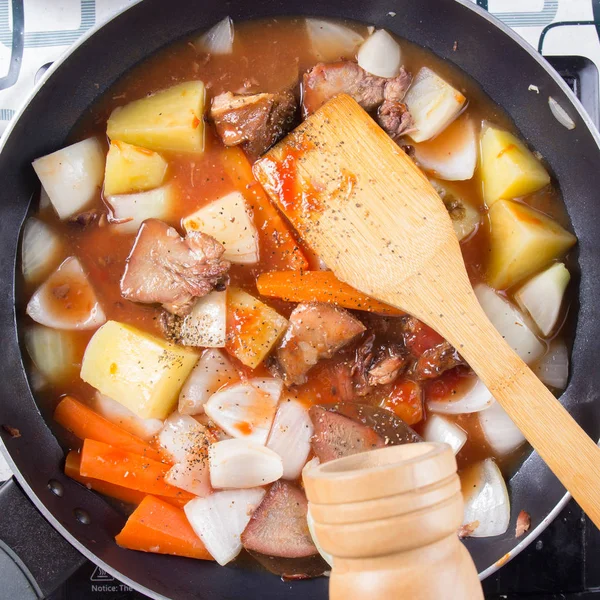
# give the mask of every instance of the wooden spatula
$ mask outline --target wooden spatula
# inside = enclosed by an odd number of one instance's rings
[[[342,281],[379,300],[406,311],[435,329],[457,349],[510,416],[528,440],[596,525],[600,527],[600,448],[589,438],[557,400],[507,344],[490,322],[479,305],[467,276],[459,245],[446,209],[435,190],[411,160],[362,109],[352,98],[342,94],[327,103],[254,165],[255,176],[306,241]]]

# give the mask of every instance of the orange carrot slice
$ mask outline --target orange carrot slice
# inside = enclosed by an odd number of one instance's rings
[[[158,461],[162,460],[162,455],[145,441],[137,437],[101,416],[84,404],[69,396],[65,396],[56,407],[54,415],[55,421],[81,439],[91,439],[118,447],[123,449]]]
[[[201,540],[194,532],[187,519],[183,510],[175,507],[153,496],[146,496],[137,508],[130,516],[121,532],[115,538],[118,545],[124,548],[140,551],[174,555],[206,560],[214,560],[208,552]]]
[[[65,474],[76,481],[97,492],[129,504],[139,505],[146,496],[143,492],[100,480],[82,476],[80,472],[81,454],[76,451],[72,451],[67,454],[65,465]],[[177,497],[161,497],[161,500],[168,502],[174,506],[183,507],[190,499],[189,495],[185,491],[181,490],[181,495]]]
[[[82,446],[80,472],[82,476],[100,480],[149,494],[192,499],[194,496],[166,483],[164,477],[170,466],[123,449],[87,438]]]
[[[271,269],[305,270],[309,266],[306,257],[292,231],[277,208],[273,205],[261,186],[254,178],[250,163],[241,149],[234,147],[224,149],[222,156],[222,162],[227,173],[252,210],[254,222],[259,234],[259,240],[261,252],[261,263],[267,265]]]
[[[269,297],[275,297],[292,302],[325,302],[349,309],[365,311],[394,316],[405,314],[395,308],[371,298],[365,295],[339,280],[331,271],[273,271],[259,275],[257,282],[257,287],[260,294]]]

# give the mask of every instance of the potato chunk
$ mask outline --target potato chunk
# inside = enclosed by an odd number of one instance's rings
[[[164,179],[168,164],[159,154],[151,150],[116,140],[111,142],[107,156],[104,184],[104,192],[105,196],[125,194],[153,189],[161,185]]]
[[[487,272],[488,281],[495,289],[505,289],[540,270],[550,262],[563,254],[576,243],[576,238],[547,216],[523,204],[506,200],[499,200],[490,208],[489,215],[491,227],[490,242],[490,255]]]
[[[251,295],[238,288],[230,287],[228,291],[227,304],[227,331],[226,350],[244,364],[255,369],[262,361],[287,328],[289,322],[274,310]]]
[[[108,320],[93,336],[87,346],[82,363],[81,378],[105,395],[117,401],[142,418],[166,418],[176,405],[181,387],[197,361],[199,353],[171,344],[129,325]]]
[[[113,111],[108,121],[107,134],[111,140],[119,140],[156,151],[169,150],[179,152],[201,153],[204,149],[204,127],[203,116],[205,100],[205,87],[202,81],[190,81],[172,87],[147,97],[132,102]]]
[[[484,191],[484,200],[490,208],[498,199],[510,199],[524,196],[540,189],[550,183],[550,177],[543,165],[524,144],[511,133],[488,126],[484,127],[481,140],[481,174]]]

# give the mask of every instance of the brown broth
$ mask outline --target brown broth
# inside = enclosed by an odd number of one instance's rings
[[[244,92],[270,92],[292,87],[298,92],[301,74],[318,62],[311,49],[301,18],[282,19],[237,23],[233,54],[226,56],[208,56],[198,51],[190,40],[173,44],[147,59],[123,77],[85,114],[71,136],[71,143],[94,134],[106,141],[106,122],[112,110],[133,100],[183,81],[199,79],[206,83],[208,99],[223,91]],[[122,298],[119,284],[135,235],[119,233],[105,221],[98,226],[83,228],[61,221],[49,208],[38,215],[62,235],[69,255],[77,256],[88,274],[108,319],[127,322],[146,331],[160,335],[158,320],[160,311],[157,307],[129,302]],[[208,203],[236,189],[236,183],[224,167],[221,158],[223,147],[211,128],[207,126],[206,151],[198,156],[162,152],[169,164],[168,177],[177,190],[176,208],[168,222],[181,230],[181,219]],[[415,74],[423,65],[431,68],[468,97],[468,114],[477,124],[486,121],[513,131],[514,127],[508,116],[483,93],[476,83],[449,63],[441,60],[429,52],[404,40],[400,40],[405,68]],[[483,281],[489,246],[489,222],[484,215],[481,225],[461,246],[471,281]],[[460,470],[493,454],[483,439],[476,413],[452,418],[469,434],[468,442],[457,457]],[[44,414],[48,416],[61,395],[68,393],[88,402],[94,391],[74,374],[37,395]],[[301,397],[313,401],[336,401],[335,384],[321,365],[312,371],[310,380],[301,390]],[[553,185],[527,198],[527,202],[568,226],[568,219],[557,188]],[[257,266],[234,266],[231,272],[232,282],[256,294],[255,275],[278,266],[276,260],[268,257]],[[453,187],[485,215],[480,174],[477,170],[472,180],[452,183]],[[286,317],[294,306],[282,301],[263,299]],[[76,333],[81,356],[92,332]],[[107,212],[103,199],[99,194],[91,209]],[[351,23],[362,35],[367,33],[366,25]],[[62,437],[65,445],[72,445],[74,440]],[[305,249],[315,269],[316,259]],[[511,465],[510,457],[502,460],[503,465]],[[384,391],[376,400],[382,402]],[[33,290],[26,289],[27,299]],[[421,422],[415,428],[421,430]]]

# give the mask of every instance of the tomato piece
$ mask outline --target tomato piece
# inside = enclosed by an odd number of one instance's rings
[[[421,421],[424,417],[423,395],[421,387],[419,383],[409,380],[399,380],[394,385],[390,393],[382,402],[382,407],[392,411],[408,425],[413,425]]]
[[[418,322],[411,333],[405,335],[405,344],[408,349],[414,356],[419,357],[427,350],[444,342],[444,338],[441,336],[433,329],[421,322]]]

